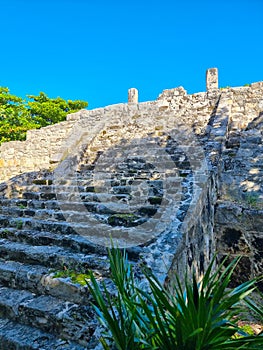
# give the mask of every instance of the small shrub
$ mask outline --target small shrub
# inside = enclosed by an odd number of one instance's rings
[[[143,274],[148,283],[149,290],[142,289],[136,281],[131,264],[128,262],[126,254],[122,255],[119,250],[114,248],[109,251],[111,277],[116,288],[116,295],[112,295],[105,285],[102,293],[95,278],[92,273],[88,287],[94,299],[94,308],[101,323],[106,328],[101,340],[104,349],[125,350],[132,349],[194,350],[249,349],[263,349],[263,334],[253,336],[248,334],[238,327],[238,317],[243,309],[241,301],[254,290],[256,280],[248,281],[233,289],[228,288],[232,274],[239,260],[238,258],[234,260],[224,269],[224,260],[220,265],[217,270],[213,273],[213,260],[199,283],[194,274],[191,280],[186,276],[183,285],[177,275],[175,278],[174,293],[167,291],[149,269],[143,268]],[[243,335],[240,339],[234,335],[239,333]]]

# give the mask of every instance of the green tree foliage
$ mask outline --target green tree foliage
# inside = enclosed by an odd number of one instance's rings
[[[55,98],[49,98],[45,93],[41,92],[38,96],[28,95],[28,99],[26,101],[20,97],[11,94],[8,88],[4,87],[0,87],[0,143],[15,140],[25,140],[26,136],[26,131],[30,129],[36,129],[45,126],[60,122],[66,119],[66,116],[79,110],[87,107],[88,103],[84,101],[78,100],[74,101],[70,100],[65,100],[59,97]]]
[[[22,98],[10,94],[8,88],[0,87],[0,143],[5,141],[16,140],[24,139],[27,130],[35,127],[34,122],[30,119],[30,114],[23,101]]]
[[[77,100],[78,101],[67,100],[67,101],[59,97],[52,99],[48,97],[44,92],[40,92],[39,96],[30,95],[28,96],[32,101],[28,101],[29,110],[32,118],[36,124],[41,126],[45,126],[60,122],[64,120],[68,114],[75,112],[83,108],[87,107],[87,103],[83,101]]]

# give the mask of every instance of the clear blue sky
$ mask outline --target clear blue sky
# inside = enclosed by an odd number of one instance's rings
[[[106,105],[127,101],[127,90],[131,87],[139,88],[139,101],[154,100],[163,89],[183,86],[190,93],[205,91],[205,70],[210,67],[219,67],[219,86],[238,86],[257,81],[263,80],[263,0],[187,0],[110,0],[0,0],[1,53],[0,58],[0,86],[8,86],[12,93],[23,97],[27,94],[37,94],[41,91],[45,92],[51,97],[61,96],[66,99],[82,99],[89,102],[89,108],[102,107]]]

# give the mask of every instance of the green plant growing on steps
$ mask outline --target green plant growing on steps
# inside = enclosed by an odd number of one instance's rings
[[[90,274],[88,273],[78,273],[77,271],[65,269],[64,270],[58,271],[55,272],[52,277],[55,278],[71,278],[69,279],[73,282],[72,283],[78,284],[82,286],[85,286],[90,279]]]
[[[10,233],[10,230],[6,229],[3,229],[2,232],[6,234]]]
[[[194,273],[191,280],[186,276],[183,284],[175,274],[176,283],[173,287],[173,293],[166,290],[148,268],[142,268],[143,274],[148,284],[147,290],[140,287],[135,278],[132,266],[127,259],[127,255],[121,253],[119,249],[111,248],[109,254],[111,277],[116,288],[116,293],[110,292],[104,284],[102,292],[92,272],[90,277],[91,281],[88,287],[94,299],[94,308],[101,323],[105,327],[105,331],[100,339],[104,349],[124,350],[133,349],[192,350],[251,349],[263,349],[263,334],[255,335],[249,335],[237,326],[238,316],[243,309],[241,301],[255,289],[256,279],[246,282],[235,288],[228,288],[232,274],[240,258],[235,259],[224,269],[225,259],[214,272],[213,267],[215,258],[209,266],[199,283]],[[242,337],[235,337],[240,333]]]
[[[252,336],[254,333],[253,329],[251,325],[242,325],[244,326],[240,326],[240,328],[244,333]],[[241,332],[237,332],[237,333],[233,335],[233,338],[242,338],[244,336],[242,332],[242,335]]]
[[[136,223],[140,218],[140,217],[132,213],[118,213],[111,215],[108,219],[108,223],[111,225],[121,225],[132,226],[136,225]]]
[[[6,238],[7,237],[10,232],[11,234],[11,231],[7,229],[3,229],[1,230],[0,231],[0,238]]]
[[[15,227],[19,230],[21,230],[23,226],[23,221],[21,220],[16,220],[15,223]]]
[[[21,209],[26,209],[26,206],[22,204],[18,204],[18,208]]]
[[[255,193],[248,193],[245,198],[250,207],[256,208],[258,205],[259,198],[259,194]]]
[[[162,201],[163,198],[159,196],[152,196],[154,197],[149,197],[148,200],[150,204],[155,205],[159,205],[163,202]]]

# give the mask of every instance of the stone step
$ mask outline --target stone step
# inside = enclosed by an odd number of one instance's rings
[[[83,202],[92,202],[105,203],[111,202],[118,203],[127,202],[131,198],[128,194],[119,195],[104,193],[91,193],[77,194],[73,196],[69,193],[66,195],[65,193],[65,200],[60,199],[46,200],[27,199],[17,198],[8,199],[6,198],[0,198],[0,206],[5,207],[15,207],[21,209],[35,209],[60,210],[60,208],[68,205],[76,207],[76,211],[78,211],[80,207],[83,207]]]
[[[104,182],[103,183],[103,185],[108,187],[115,186],[124,185],[128,185],[127,181],[132,181],[131,177],[124,178],[122,175],[120,179],[118,178],[120,174],[113,174],[115,175],[113,179],[109,179],[108,177],[108,173],[106,173],[106,177],[104,173],[100,174],[96,173],[93,177],[92,179],[85,179],[85,177],[84,176],[80,177],[65,179],[56,179],[52,180],[52,183],[48,185],[43,183],[41,186],[47,186],[60,187],[65,189],[67,188],[71,189],[72,187],[76,187],[76,188],[80,187],[81,189],[84,188],[92,186],[94,181]],[[31,184],[27,184],[29,185],[23,187],[25,188]],[[36,183],[35,185],[40,185],[40,184]]]
[[[90,183],[84,186],[83,186],[79,184],[75,185],[69,184],[71,185],[64,185],[59,183],[55,185],[30,185],[22,186],[20,187],[20,191],[21,193],[26,192],[33,192],[45,194],[46,193],[59,193],[70,192],[68,193],[77,192],[94,192],[94,186],[92,185],[92,181],[90,181]]]
[[[39,220],[33,219],[29,217],[20,217],[14,218],[10,216],[6,215],[0,215],[0,227],[8,229],[9,228],[15,228],[18,230],[24,229],[44,231],[48,231],[56,233],[67,234],[76,234],[76,232],[85,234],[92,226],[93,220],[97,224],[98,222],[94,217],[89,217],[86,222],[80,224],[75,222],[66,221],[44,220]]]
[[[18,290],[1,286],[0,289],[0,317],[9,319],[26,325],[35,327],[45,332],[51,333],[58,337],[71,340],[83,346],[87,346],[96,341],[94,334],[97,324],[93,309],[91,306],[76,304],[54,297],[46,295],[42,295],[38,296],[35,294],[25,290]]]
[[[99,215],[109,215],[118,213],[129,212],[142,216],[150,216],[154,214],[158,208],[158,204],[161,204],[163,198],[159,197],[152,197],[147,198],[139,197],[139,201],[143,204],[140,206],[131,205],[128,199],[122,202],[111,202],[101,203],[97,202],[73,203],[70,202],[66,203],[61,202],[59,208],[55,209],[37,209],[18,206],[0,206],[0,215],[9,216],[14,220],[14,218],[30,218],[34,220],[65,221],[80,223],[87,221],[86,217],[90,213],[95,213]]]
[[[44,276],[49,274],[49,269],[46,267],[38,265],[28,265],[21,263],[13,261],[6,261],[0,258],[0,283],[1,285],[13,288],[22,288],[27,289],[34,292],[39,292],[38,287],[41,280]]]
[[[13,217],[27,217],[34,218],[39,220],[48,218],[59,221],[65,220],[65,218],[72,217],[72,222],[75,215],[75,221],[81,222],[81,217],[89,212],[95,213],[100,215],[117,213],[120,212],[141,212],[140,215],[147,212],[158,208],[158,205],[163,204],[161,205],[167,204],[167,200],[160,194],[154,194],[153,192],[151,196],[147,196],[140,194],[132,196],[126,194],[122,195],[100,194],[100,201],[86,201],[86,199],[92,199],[80,196],[77,203],[75,198],[67,201],[57,200],[44,201],[20,199],[15,199],[11,200],[5,199],[0,199],[0,215],[10,215]]]
[[[76,188],[80,187],[80,189],[89,187],[94,186],[96,191],[96,188],[101,186],[108,189],[115,186],[138,185],[142,182],[142,179],[138,178],[139,179],[134,179],[134,177],[130,176],[124,176],[123,173],[116,173],[114,174],[114,178],[109,178],[108,176],[104,176],[104,174],[96,173],[93,179],[87,183],[87,180],[72,180],[72,182],[70,185],[64,186],[60,183],[60,179],[54,186],[62,189],[64,188],[65,189],[69,188],[70,190],[75,187]],[[154,179],[149,179],[145,180],[148,181],[152,183],[159,181],[160,180]],[[59,192],[63,192],[62,190]],[[95,192],[98,193],[98,191]]]
[[[151,205],[134,206],[127,204],[108,203],[107,205],[95,203],[86,203],[79,207],[79,211],[71,211],[66,209],[76,209],[72,203],[67,203],[69,204],[61,206],[63,210],[59,211],[40,209],[22,209],[10,207],[4,207],[0,208],[0,225],[4,228],[12,227],[18,230],[25,229],[29,229],[45,231],[57,232],[65,234],[83,233],[84,235],[91,230],[94,224],[97,226],[99,222],[112,225],[110,219],[113,215],[133,215],[134,218],[141,219],[144,221],[149,217],[151,217],[157,213],[158,207],[155,203]]]
[[[3,286],[15,289],[24,289],[36,294],[37,295],[50,295],[68,301],[75,303],[86,304],[90,303],[90,295],[87,286],[74,283],[71,281],[70,277],[60,278],[62,277],[56,278],[56,272],[59,272],[40,265],[31,265],[15,261],[6,261],[0,259],[0,284]],[[104,280],[107,280],[97,273],[96,275],[99,281]]]
[[[52,185],[53,183],[53,178],[40,178],[36,179],[33,179],[32,182],[33,184],[38,185]]]
[[[89,186],[92,179],[88,178],[82,178],[78,172],[77,173],[76,171],[75,176],[67,178],[68,177],[59,178],[59,179],[54,177],[54,173],[51,179],[44,179],[46,178],[40,179],[34,179],[33,178],[32,183],[28,184],[29,185],[34,184],[32,185],[45,186],[57,185],[64,186]]]
[[[63,174],[63,178],[57,178],[52,175],[52,178],[48,179],[43,178],[35,179],[30,178],[26,179],[21,183],[13,183],[3,188],[3,194],[5,193],[11,198],[18,193],[22,194],[21,193],[22,191],[26,191],[27,187],[31,186],[31,188],[37,190],[39,193],[39,188],[43,188],[45,192],[45,187],[48,189],[56,186],[65,187],[69,187],[73,186],[78,187],[89,187],[93,178],[93,174],[91,172],[90,174],[86,173],[81,174],[77,172],[76,173],[67,175]]]
[[[38,328],[22,324],[12,321],[6,318],[0,318],[0,349],[3,350],[56,350],[83,350],[88,349],[86,346],[82,346],[70,340],[60,339],[56,337],[52,334],[42,331]],[[89,349],[95,349],[93,345],[92,345]]]
[[[130,176],[123,173],[116,174],[114,174],[114,179],[106,178],[97,174],[97,176],[85,186],[79,185],[60,185],[58,182],[57,185],[30,185],[18,186],[15,192],[11,191],[7,198],[21,198],[34,200],[47,200],[56,199],[56,195],[67,198],[69,194],[75,194],[87,196],[93,194],[94,196],[98,196],[102,193],[108,194],[121,193],[122,189],[124,194],[136,191],[142,184],[150,189],[153,188],[160,191],[162,189],[164,174],[155,173],[154,178],[145,175],[141,176],[134,175]],[[165,177],[166,184],[173,184],[174,181],[180,181],[180,173],[181,169],[178,174],[174,172]]]
[[[84,186],[79,184],[77,185],[61,185],[59,182],[55,185],[48,186],[46,185],[33,185],[21,186],[20,189],[21,192],[30,192],[51,193],[55,192],[56,193],[68,193],[66,192],[73,193],[75,192],[80,193],[84,192],[93,193],[101,193],[101,190],[109,189],[120,186],[137,186],[141,184],[142,180],[152,186],[158,186],[162,184],[161,180],[148,179],[146,180],[136,176],[136,178],[129,176],[123,176],[123,174],[118,174],[114,174],[114,179],[109,179],[102,176],[96,175],[93,180]]]
[[[104,275],[107,275],[109,270],[109,265],[107,256],[100,256],[97,254],[91,254],[75,253],[68,249],[55,246],[41,246],[43,245],[34,246],[18,242],[13,242],[3,238],[0,238],[0,259],[9,260],[35,265],[41,265],[58,270],[70,269],[81,273],[85,273],[89,270],[94,270]]]
[[[53,200],[70,201],[68,200],[75,201],[79,201],[80,198],[83,201],[90,200],[90,198],[95,198],[98,202],[100,197],[97,194],[100,193],[102,197],[109,194],[114,195],[117,200],[119,196],[131,195],[133,191],[135,194],[138,190],[138,186],[116,186],[108,189],[109,193],[105,193],[105,187],[101,187],[91,188],[89,192],[51,192],[47,193],[39,192],[24,192],[15,198],[19,198],[29,200],[48,201]],[[151,188],[148,188],[149,194],[151,196]],[[96,195],[93,195],[91,194],[96,192]]]
[[[98,166],[113,163],[107,160],[114,160],[116,164],[123,164],[127,165],[131,168],[136,169],[148,169],[147,165],[152,164],[150,163],[156,161],[157,159],[161,161],[166,160],[170,153],[176,155],[181,154],[191,146],[184,142],[179,144],[175,142],[166,143],[162,142],[160,144],[160,140],[156,139],[155,141],[148,143],[147,141],[142,144],[136,145],[131,145],[128,147],[115,147],[107,152],[101,157],[98,158],[95,163],[91,164],[89,156],[87,154],[79,160],[78,167],[85,165],[89,166],[89,170],[94,170]]]
[[[17,195],[17,198],[29,199],[34,200],[50,200],[55,199],[66,200],[69,198],[79,197],[96,198],[99,200],[100,195],[119,195],[117,194],[127,195],[138,191],[143,184],[145,188],[144,191],[148,191],[149,193],[154,190],[160,192],[163,190],[162,185],[162,180],[149,180],[147,177],[142,179],[137,178],[133,179],[125,179],[125,182],[129,184],[123,185],[117,185],[117,183],[125,183],[121,180],[111,185],[103,182],[105,181],[100,181],[100,185],[97,186],[93,185],[84,187],[68,186],[65,188],[61,186],[53,187],[46,186],[41,188],[36,188],[29,186],[23,189],[18,190],[21,192]],[[174,180],[174,176],[169,182],[169,178],[166,182],[168,184],[173,184]],[[177,178],[178,182],[181,178]]]
[[[108,252],[106,247],[102,245],[96,244],[92,242],[83,236],[79,235],[63,235],[56,233],[45,231],[23,230],[17,230],[13,228],[0,228],[0,238],[15,242],[27,244],[35,246],[46,246],[55,246],[64,248],[69,249],[74,252],[88,254],[97,254],[101,256],[106,256]],[[126,248],[126,251],[130,260],[139,260],[140,249],[138,248]]]
[[[32,245],[50,245],[59,246],[76,252],[80,252],[86,254],[95,254],[106,255],[107,251],[105,247],[100,245],[96,245],[83,236],[79,235],[63,235],[59,233],[55,233],[48,231],[30,230],[18,229],[11,227],[5,228],[0,228],[0,238],[6,239],[10,241],[24,243]]]
[[[116,215],[133,217],[134,223],[133,227],[139,225],[152,217],[158,215],[158,205],[154,201],[152,205],[133,206],[129,205],[120,205],[113,203],[108,203],[112,207],[94,203],[86,203],[79,207],[79,212],[66,210],[72,208],[72,204],[70,202],[67,207],[62,207],[63,211],[59,212],[52,212],[52,216],[44,210],[36,210],[37,217],[33,217],[35,214],[33,210],[14,210],[19,213],[19,215],[15,215],[12,208],[10,209],[7,207],[1,209],[8,212],[0,215],[0,227],[7,229],[10,228],[15,228],[19,230],[25,229],[30,230],[48,231],[56,233],[60,233],[65,235],[78,233],[78,234],[86,236],[93,235],[94,230],[94,226],[98,227],[98,224],[101,225],[101,231],[108,229],[108,225],[130,227],[131,225],[120,222],[121,223],[113,223],[112,216],[116,218]],[[24,214],[28,216],[23,217]]]
[[[38,220],[61,221],[65,221],[67,220],[71,222],[86,222],[82,219],[89,213],[87,212],[92,212],[100,214],[110,214],[114,212],[105,206],[99,205],[96,203],[87,203],[87,205],[82,204],[82,206],[79,205],[79,211],[72,211],[75,209],[74,204],[69,203],[67,204],[62,204],[60,208],[65,210],[43,209],[35,209],[29,208],[21,209],[18,207],[3,207],[5,206],[0,207],[0,215],[9,216],[13,218],[11,219],[18,218],[32,218],[32,220]],[[70,209],[72,210],[67,210],[66,208]]]
[[[110,245],[110,237],[118,240],[121,247],[124,244],[129,246],[136,242],[136,246],[147,237],[147,240],[154,237],[153,227],[162,225],[160,219],[160,215],[157,211],[153,218],[141,217],[131,214],[117,214],[109,216],[109,223],[101,222],[91,216],[86,224],[80,224],[69,222],[64,222],[41,220],[33,220],[29,218],[20,218],[14,219],[10,217],[1,215],[0,218],[1,237],[9,237],[10,235],[23,237],[24,232],[28,231],[39,232],[49,232],[55,236],[56,235],[65,242],[69,242],[68,236],[78,236],[95,243],[95,246],[100,245],[104,247]],[[143,235],[137,236],[135,226],[141,225],[143,223],[148,224],[143,229]],[[78,249],[79,245],[76,241],[74,244]],[[42,239],[50,240],[42,235]],[[20,230],[22,236],[19,235]],[[15,235],[12,234],[16,231]]]

